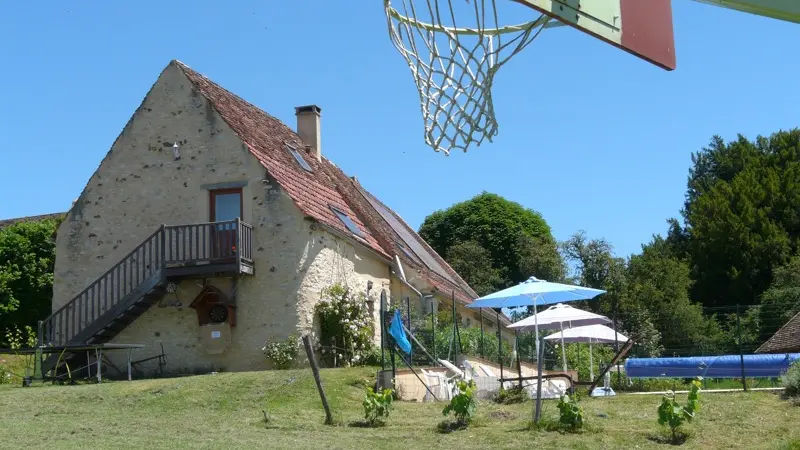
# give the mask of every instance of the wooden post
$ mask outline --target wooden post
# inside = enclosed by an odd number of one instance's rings
[[[241,269],[241,256],[242,252],[241,247],[241,220],[238,216],[235,220],[236,233],[235,244],[235,254],[237,266],[237,274]]]
[[[327,425],[333,424],[332,414],[325,395],[321,381],[317,364],[308,335],[304,335],[302,338],[305,349],[320,396],[326,416],[325,423]]]
[[[101,366],[102,356],[102,349],[96,348],[95,347],[96,366],[97,372],[96,376],[97,378],[97,382],[100,383],[102,382]]]
[[[161,228],[159,235],[160,243],[160,262],[159,267],[161,268],[166,266],[166,255],[167,257],[166,248],[166,225],[162,223]]]

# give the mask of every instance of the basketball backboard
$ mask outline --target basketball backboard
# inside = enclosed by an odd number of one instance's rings
[[[519,3],[528,6],[561,22],[589,34],[667,70],[673,70],[676,66],[671,0],[513,0]]]
[[[424,123],[425,142],[435,150],[447,154],[454,149],[466,150],[472,145],[480,145],[485,140],[491,141],[498,129],[491,93],[495,74],[507,61],[527,47],[543,30],[561,25],[570,26],[667,70],[676,69],[672,0],[383,0],[393,44],[407,62],[418,90]],[[800,0],[694,0],[698,2],[800,24]],[[522,8],[522,12],[508,10],[509,5]],[[536,12],[531,18],[527,12]]]

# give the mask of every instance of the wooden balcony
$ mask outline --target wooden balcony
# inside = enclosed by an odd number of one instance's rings
[[[179,277],[205,277],[244,274],[252,275],[254,271],[252,255],[252,226],[237,220],[236,221],[209,223],[164,227],[164,264],[165,274],[168,278]]]
[[[162,226],[85,289],[39,324],[40,345],[64,345],[72,343],[86,343],[107,342],[123,328],[147,309],[164,294],[164,286],[169,279],[248,275],[254,274],[252,240],[252,227],[238,219],[231,221],[173,226]]]

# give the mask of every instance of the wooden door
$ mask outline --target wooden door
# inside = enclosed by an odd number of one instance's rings
[[[236,248],[237,236],[238,231],[234,219],[242,217],[242,191],[240,187],[235,189],[223,189],[210,191],[210,221],[215,223],[212,225],[211,242],[211,248],[212,250],[211,259],[217,261],[223,260],[224,261],[235,259],[236,253],[239,249]]]

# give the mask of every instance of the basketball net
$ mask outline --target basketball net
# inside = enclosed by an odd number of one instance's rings
[[[533,21],[521,25],[499,26],[495,0],[399,0],[402,4],[399,10],[393,7],[390,0],[384,0],[387,19],[393,44],[407,61],[419,92],[425,130],[425,142],[436,151],[441,151],[448,155],[452,149],[462,149],[465,153],[471,144],[479,145],[485,140],[491,141],[498,133],[491,92],[494,76],[501,66],[533,41],[548,22],[549,17],[544,15]],[[466,2],[471,17],[464,17],[463,7],[457,14],[452,2]],[[469,27],[458,27],[466,23]]]

